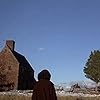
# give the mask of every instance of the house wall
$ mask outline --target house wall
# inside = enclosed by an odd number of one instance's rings
[[[7,46],[1,51],[0,56],[0,91],[5,90],[17,89],[18,87],[18,76],[19,64],[15,57],[13,55],[9,48]]]
[[[20,65],[19,69],[19,73],[18,86],[18,90],[32,90],[33,89],[33,85],[34,85],[36,81],[34,77],[34,72],[30,65],[26,64],[27,65],[21,64]]]

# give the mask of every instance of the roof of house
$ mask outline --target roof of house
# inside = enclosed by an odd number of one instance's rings
[[[12,51],[12,52],[20,64],[20,65],[28,67],[32,68],[31,67],[31,66],[25,57],[17,52],[16,51]]]

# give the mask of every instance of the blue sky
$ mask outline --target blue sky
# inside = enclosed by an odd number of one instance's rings
[[[63,82],[67,82],[79,80],[86,80],[86,79],[83,72],[83,68],[85,65],[87,59],[90,54],[91,51],[99,49],[100,51],[100,0],[0,0],[0,48],[2,49],[4,46],[5,40],[10,39],[12,39],[16,41],[16,46],[15,50],[24,55],[28,60],[32,66],[35,71],[35,77],[37,77],[38,72],[45,68],[49,70],[50,71],[52,75],[52,79],[51,80],[56,84],[62,83]]]

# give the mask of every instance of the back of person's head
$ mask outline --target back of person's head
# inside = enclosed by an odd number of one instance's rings
[[[51,75],[48,70],[44,69],[46,70],[42,70],[38,75],[38,80],[42,79],[49,80],[50,80],[51,76]]]

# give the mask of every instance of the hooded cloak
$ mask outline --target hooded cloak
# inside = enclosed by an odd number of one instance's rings
[[[39,81],[35,83],[37,84],[35,84],[33,89],[32,100],[57,100],[56,94],[55,91],[54,85],[50,80],[51,75],[50,74],[47,70],[45,70],[41,71],[38,75],[38,79]]]

